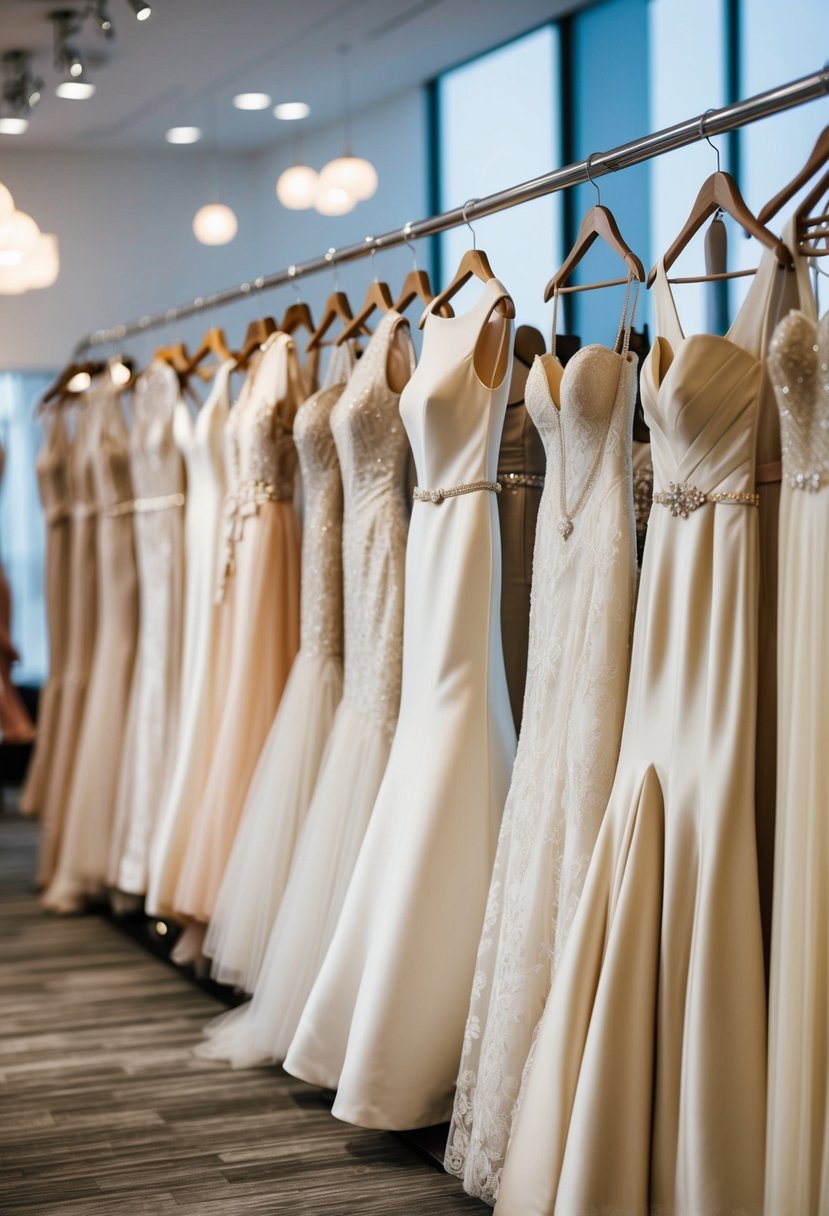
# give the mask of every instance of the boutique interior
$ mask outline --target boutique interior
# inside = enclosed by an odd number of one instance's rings
[[[14,1216],[232,1216],[285,1213],[557,1216],[829,1216],[829,233],[829,29],[822,0],[304,0],[0,0],[0,1210]]]

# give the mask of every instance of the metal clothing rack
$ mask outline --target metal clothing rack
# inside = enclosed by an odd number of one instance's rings
[[[588,161],[580,161],[445,212],[406,224],[402,227],[342,248],[329,248],[325,254],[275,272],[111,328],[93,331],[81,339],[76,348],[76,355],[94,346],[109,345],[207,310],[211,310],[371,254],[443,232],[463,224],[620,170],[714,135],[725,133],[829,94],[829,62],[822,69],[749,98],[697,116],[605,152],[591,154]]]

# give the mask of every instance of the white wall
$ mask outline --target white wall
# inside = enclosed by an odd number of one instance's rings
[[[164,148],[156,154],[66,153],[1,149],[0,178],[11,190],[19,207],[32,213],[44,231],[58,233],[62,272],[54,287],[17,296],[0,296],[0,370],[50,369],[62,365],[79,336],[92,329],[116,324],[275,269],[427,214],[427,148],[424,92],[415,88],[353,119],[357,151],[372,158],[381,177],[377,194],[345,217],[325,218],[314,212],[288,212],[278,204],[273,187],[278,173],[292,161],[289,146],[254,155],[209,156],[195,148]],[[232,244],[219,248],[202,247],[192,235],[191,219],[217,183],[219,197],[235,208],[240,230]],[[288,289],[217,312],[232,341],[238,341],[248,320],[264,311],[281,312],[293,294]],[[305,142],[305,159],[317,168],[343,150],[340,126],[313,133]],[[369,262],[342,269],[341,284],[357,306],[371,274]],[[376,268],[395,283],[412,263],[406,251],[378,257]],[[332,274],[309,279],[305,296],[318,311],[333,284]],[[205,318],[184,323],[168,335],[194,341],[208,322]],[[130,344],[138,359],[145,359],[161,335],[156,332]],[[427,249],[422,248],[422,264],[427,265]]]

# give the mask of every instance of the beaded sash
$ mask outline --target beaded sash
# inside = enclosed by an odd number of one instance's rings
[[[502,488],[500,483],[482,480],[469,483],[463,483],[457,486],[449,488],[426,489],[418,486],[414,487],[413,496],[416,501],[428,502],[438,505],[448,498],[459,496],[480,491],[489,491],[495,493],[500,493]]]
[[[721,503],[733,505],[759,506],[759,495],[754,492],[705,492],[690,484],[677,484],[670,481],[668,490],[654,492],[653,502],[668,508],[673,516],[688,518],[688,515],[706,503]]]

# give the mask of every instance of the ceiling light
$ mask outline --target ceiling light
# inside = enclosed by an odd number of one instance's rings
[[[0,266],[13,266],[22,263],[25,257],[32,253],[36,247],[41,234],[38,226],[31,216],[16,209],[11,215],[0,224]]]
[[[11,217],[15,210],[15,207],[12,194],[4,184],[0,183],[0,224]]]
[[[29,107],[32,108],[38,104],[41,99],[41,85],[39,82],[32,90],[27,99]]]
[[[108,0],[96,0],[93,11],[93,15],[95,23],[99,31],[108,39],[114,37],[115,31],[108,9]]]
[[[329,162],[323,168],[320,173],[320,179],[324,186],[341,187],[357,201],[362,201],[371,197],[376,192],[378,184],[378,174],[369,160],[348,153],[343,156]]]
[[[274,108],[273,112],[275,117],[282,121],[294,121],[303,119],[309,116],[311,111],[309,105],[304,102],[286,102],[277,104]]]
[[[276,195],[280,203],[288,209],[297,210],[309,209],[314,206],[318,188],[318,175],[314,169],[306,165],[295,165],[283,171],[276,183]]]
[[[165,139],[171,144],[179,145],[192,144],[197,142],[201,139],[202,133],[200,128],[193,126],[171,127],[166,133]]]
[[[40,234],[34,247],[18,265],[0,265],[0,294],[20,294],[25,291],[50,287],[58,277],[60,265],[57,237],[53,234]]]
[[[26,131],[29,124],[27,119],[20,117],[0,117],[0,134],[15,135],[21,135]]]
[[[69,59],[68,67],[69,75],[76,79],[82,77],[84,70],[83,63],[79,57],[74,56]]]
[[[128,0],[128,1],[134,12],[138,21],[145,21],[151,16],[152,10],[150,4],[145,2],[145,0]]]
[[[330,183],[324,184],[321,174],[314,202],[314,208],[321,214],[327,216],[340,216],[348,213],[355,207],[357,200],[345,189],[339,185]]]
[[[235,214],[230,207],[223,204],[208,204],[198,210],[193,220],[193,231],[197,239],[203,244],[214,246],[227,244],[235,238],[238,228],[238,222]]]
[[[67,80],[59,83],[55,90],[57,96],[64,99],[83,100],[90,98],[95,93],[95,85],[90,82],[81,80]]]
[[[267,109],[271,104],[272,99],[267,93],[257,92],[248,92],[236,95],[233,99],[233,104],[237,109],[247,111],[255,111]]]

